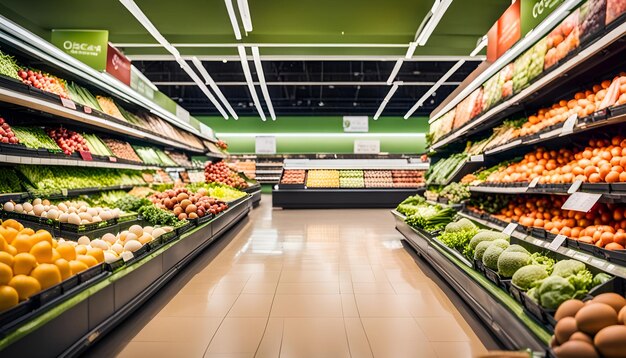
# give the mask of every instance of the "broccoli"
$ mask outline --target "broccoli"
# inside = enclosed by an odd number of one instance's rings
[[[485,251],[482,258],[483,264],[487,267],[493,270],[497,270],[498,266],[497,264],[499,256],[504,252],[504,249],[497,245],[490,245]]]
[[[575,287],[566,279],[560,276],[553,275],[543,280],[536,291],[536,295],[541,306],[548,309],[556,309],[563,302],[574,297],[576,292]]]
[[[519,269],[513,274],[512,279],[512,283],[516,286],[525,291],[529,290],[533,287],[540,281],[548,277],[549,276],[545,266],[533,264],[531,265],[525,266]]]
[[[530,264],[531,262],[530,255],[522,252],[510,251],[505,250],[499,257],[497,262],[498,272],[501,276],[510,277],[519,269]]]

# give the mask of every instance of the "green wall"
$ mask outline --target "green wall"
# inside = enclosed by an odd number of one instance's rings
[[[226,120],[221,117],[208,117],[198,116],[197,119],[214,129],[219,138],[228,142],[230,153],[254,153],[256,134],[276,135],[277,152],[285,154],[314,153],[353,153],[354,139],[371,140],[380,140],[381,146],[381,152],[394,153],[422,153],[425,149],[425,135],[428,130],[428,117],[416,117],[405,120],[401,117],[382,117],[375,121],[370,116],[368,133],[343,133],[343,116],[307,117],[297,116],[287,117],[279,116],[275,122],[268,119],[265,123],[259,117],[241,117],[237,120],[230,119]]]

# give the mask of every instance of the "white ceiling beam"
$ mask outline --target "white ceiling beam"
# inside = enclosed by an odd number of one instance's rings
[[[257,77],[258,77],[262,93],[266,103],[271,118],[275,121],[276,117],[267,86],[265,79],[261,61],[260,54],[258,47],[252,47],[253,57],[256,69]]]
[[[238,116],[217,85],[206,69],[202,64],[200,60],[195,57],[192,60],[192,61],[197,69],[204,79],[206,84],[208,84],[218,97],[226,108],[232,117],[236,120],[238,119]]]
[[[361,82],[357,81],[349,82],[298,82],[288,81],[286,82],[265,82],[269,86],[281,86],[285,85],[302,86],[383,86],[388,84],[385,82]],[[177,81],[169,82],[166,81],[162,82],[154,82],[155,85],[164,86],[190,86],[195,85],[195,82],[175,82]],[[395,81],[401,86],[432,86],[437,82],[409,82]],[[215,82],[219,86],[246,86],[248,82]],[[447,86],[455,86],[460,84],[462,82],[444,82],[440,85]],[[260,85],[260,82],[253,82],[254,85]]]
[[[251,17],[249,8],[247,0],[237,0],[240,16],[241,17],[244,28],[247,33],[252,31],[253,30]]]
[[[387,44],[365,43],[249,43],[245,44],[235,43],[172,43],[172,45],[178,48],[235,48],[242,45],[246,47],[265,47],[288,48],[322,48],[326,47],[335,48],[407,48],[411,44]],[[157,48],[162,46],[160,44],[150,43],[112,43],[112,45],[116,47],[133,48]]]
[[[264,61],[390,61],[394,62],[398,60],[398,56],[360,55],[264,55]],[[404,59],[405,62],[455,62],[461,59],[469,61],[482,61],[486,59],[486,56],[425,56],[415,56],[408,60]],[[173,61],[177,60],[173,56],[165,54],[128,54],[127,57],[134,61]],[[241,57],[230,55],[194,55],[202,61],[222,62],[225,61],[239,61]],[[182,55],[181,57],[187,60],[190,60],[195,56],[191,55]],[[248,56],[248,60],[253,60],[252,56]]]
[[[225,112],[223,108],[214,96],[208,89],[206,86],[185,60],[179,59],[178,63],[183,70],[188,74],[200,89],[216,108],[225,119],[229,118],[227,113]]]
[[[238,41],[242,39],[241,32],[239,28],[239,26],[235,13],[233,5],[232,0],[224,0],[227,10],[228,15],[234,32],[235,37]],[[188,47],[186,46],[179,46],[182,47]],[[124,47],[128,47],[130,46],[126,46]]]
[[[251,72],[249,66],[247,57],[244,46],[240,46],[237,48],[238,50],[242,67],[247,84],[249,90],[255,106],[259,115],[263,121],[266,121],[266,118],[260,103],[252,78]]]

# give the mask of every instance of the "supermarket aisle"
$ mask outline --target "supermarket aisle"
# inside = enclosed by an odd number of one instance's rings
[[[486,350],[444,294],[419,268],[403,247],[388,210],[321,210],[289,211],[271,210],[271,197],[265,196],[260,207],[252,211],[249,224],[210,263],[193,277],[131,340],[120,353],[120,357],[296,357],[468,357]]]

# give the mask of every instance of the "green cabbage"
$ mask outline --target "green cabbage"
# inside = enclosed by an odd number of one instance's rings
[[[525,291],[529,290],[542,280],[549,276],[545,266],[533,264],[533,265],[524,266],[515,272],[512,277],[512,283],[516,286]]]
[[[565,301],[574,297],[576,293],[575,287],[566,279],[560,276],[553,275],[543,280],[536,290],[536,295],[541,306],[548,309],[557,309],[560,304]]]

